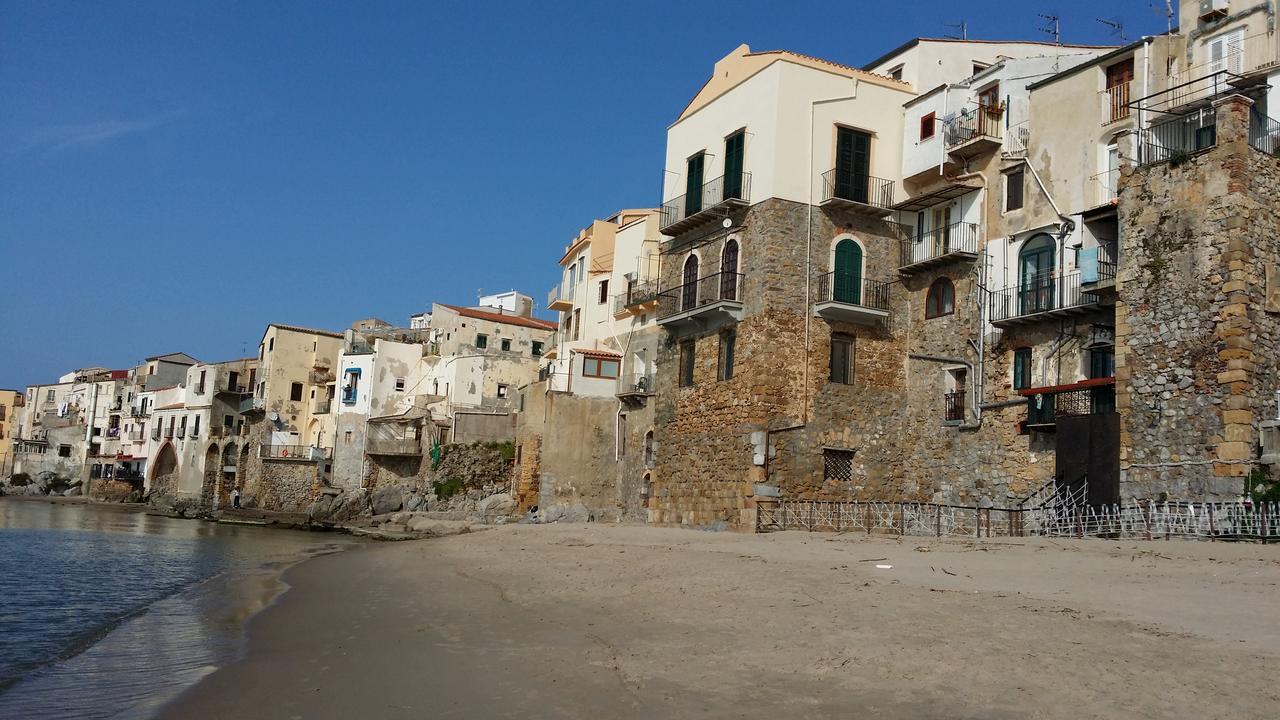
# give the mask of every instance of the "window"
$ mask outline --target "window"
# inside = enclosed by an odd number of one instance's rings
[[[1091,379],[1114,377],[1115,373],[1114,364],[1114,348],[1110,346],[1101,346],[1089,349],[1090,362],[1089,377]]]
[[[578,341],[581,328],[581,309],[575,309],[573,313],[573,340]]]
[[[744,199],[744,173],[745,129],[737,131],[726,137],[724,145],[724,155],[725,159],[723,192],[722,196],[723,200],[736,199]]]
[[[927,319],[953,314],[954,310],[954,288],[952,282],[946,277],[936,279],[929,289],[926,300],[926,315]]]
[[[977,62],[972,62],[972,74],[976,75],[980,73],[990,67],[988,64]]]
[[[361,374],[360,368],[350,368],[345,373],[345,380],[343,388],[342,400],[343,404],[350,405],[356,402],[358,395],[358,385]]]
[[[931,138],[935,135],[936,113],[931,112],[920,119],[920,140],[926,140]]]
[[[854,377],[854,364],[855,340],[853,336],[836,333],[831,336],[830,367],[830,382],[840,384],[852,384]]]
[[[273,351],[274,347],[274,337],[270,338],[269,337],[268,348],[268,352],[269,352]]]
[[[201,370],[199,378],[196,389],[196,394],[203,394],[204,392],[206,377],[206,371]]]
[[[46,396],[46,402],[50,403],[54,402],[55,398],[55,393],[54,389],[48,389]]]
[[[508,398],[508,385],[504,384],[498,384],[497,389],[497,398]]]
[[[680,387],[691,387],[694,383],[694,379],[695,345],[693,340],[681,342],[680,349],[679,382]]]
[[[344,444],[349,445],[352,443],[352,435],[353,435],[352,431],[344,431]]]
[[[6,418],[6,406],[0,404],[0,421],[4,421]]]
[[[619,367],[619,361],[616,359],[612,359],[584,356],[583,361],[583,369],[582,373],[584,377],[588,377],[608,379],[614,379],[618,377]]]
[[[736,331],[730,330],[720,334],[720,341],[718,365],[718,380],[727,380],[733,377],[734,354],[736,341]]]
[[[500,349],[505,352],[509,352],[511,349],[512,340],[504,338],[500,340]]]
[[[655,464],[655,453],[654,432],[650,430],[645,433],[643,451],[643,460],[645,467],[652,468]]]
[[[705,152],[699,152],[686,159],[686,186],[685,218],[702,210],[704,169],[705,165]]]
[[[903,75],[904,67],[903,65],[899,65],[890,69],[888,72],[889,77],[895,80],[902,80]]]
[[[228,414],[224,415],[223,422],[223,427],[228,428],[233,427],[234,423],[234,419],[232,415]]]
[[[823,455],[824,481],[846,483],[852,481],[853,475],[852,463],[854,452],[849,450],[823,448]]]
[[[195,415],[193,418],[194,422],[193,423],[192,436],[195,437],[199,435],[200,427],[201,423],[201,419],[199,415]]]
[[[58,446],[58,457],[71,457],[71,446],[69,445],[63,444]]]
[[[1023,207],[1024,199],[1024,170],[1021,168],[1008,172],[1005,176],[1006,194],[1005,211],[1011,211],[1018,210]]]
[[[486,334],[477,334],[476,338],[475,343],[476,348],[481,349],[487,348],[488,339]]]
[[[295,382],[291,384],[290,401],[299,402],[303,399],[303,384]]]
[[[544,344],[540,341],[532,341],[532,355],[535,357],[540,357],[543,353]]]
[[[402,392],[405,390],[406,382],[405,378],[395,378],[394,389],[397,392]]]
[[[1027,347],[1016,349],[1014,353],[1013,370],[1013,386],[1015,390],[1022,390],[1030,387],[1031,383],[1032,363],[1032,349]]]
[[[600,281],[598,285],[598,296],[597,300],[598,304],[606,304],[608,300],[608,291],[609,281],[606,279]]]

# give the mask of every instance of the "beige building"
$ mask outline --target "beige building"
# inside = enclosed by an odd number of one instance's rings
[[[16,432],[20,422],[20,417],[25,406],[26,393],[15,390],[0,389],[0,478],[9,477],[12,471],[13,453],[13,444]]]

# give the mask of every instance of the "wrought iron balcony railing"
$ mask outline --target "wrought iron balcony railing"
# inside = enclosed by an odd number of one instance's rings
[[[302,445],[280,445],[262,444],[259,448],[259,457],[265,459],[276,459],[306,461],[329,459],[331,453],[331,449]]]
[[[891,283],[864,278],[850,272],[835,271],[819,276],[817,302],[834,302],[886,311],[889,311],[890,291]]]
[[[668,289],[658,295],[658,318],[662,319],[685,312],[692,311],[711,304],[724,301],[741,303],[743,299],[742,287],[744,275],[740,273],[721,272],[709,275]]]
[[[1059,390],[1048,388],[1041,392],[1032,391],[1027,393],[1028,414],[1027,425],[1033,427],[1042,427],[1054,425],[1059,417],[1094,415],[1116,412],[1114,378],[1104,378],[1077,384],[1086,386]]]
[[[951,423],[963,422],[965,418],[965,401],[966,393],[963,389],[946,393],[944,397],[945,405],[944,421]]]
[[[1170,161],[1213,147],[1216,143],[1216,110],[1209,107],[1154,124],[1139,133],[1139,164],[1146,165]]]
[[[945,133],[946,147],[950,149],[963,145],[971,141],[984,138],[1000,141],[1003,133],[1004,113],[1001,107],[978,106],[962,112],[947,123]]]
[[[1124,82],[1108,88],[1103,92],[1105,107],[1103,124],[1108,124],[1130,117],[1130,94],[1131,82]]]
[[[894,181],[875,177],[861,172],[835,168],[822,174],[823,188],[822,202],[844,201],[887,210],[894,204]]]
[[[1093,295],[1081,292],[1081,277],[1078,271],[1057,278],[1053,273],[1046,273],[1033,277],[1025,278],[1021,284],[991,293],[991,322],[997,322],[1049,312],[1097,305],[1097,300]]]
[[[660,228],[665,230],[682,221],[704,211],[728,202],[739,201],[748,201],[750,197],[751,175],[748,171],[724,175],[704,183],[699,190],[679,196],[664,203],[662,207]]]
[[[915,237],[901,241],[901,266],[905,267],[957,253],[970,254],[977,254],[981,234],[979,225],[975,223],[960,222],[918,234]]]

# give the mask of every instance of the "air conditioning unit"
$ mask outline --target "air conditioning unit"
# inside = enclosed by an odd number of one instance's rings
[[[1226,16],[1229,11],[1229,0],[1200,0],[1199,7],[1199,19],[1202,21],[1208,21]]]

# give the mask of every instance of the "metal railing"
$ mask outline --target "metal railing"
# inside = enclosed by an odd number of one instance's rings
[[[614,296],[614,313],[619,314],[631,307],[653,301],[658,297],[658,286],[653,282],[641,282],[630,285],[625,292]]]
[[[991,321],[995,322],[1057,310],[1093,305],[1097,303],[1096,297],[1081,291],[1081,279],[1078,271],[1056,278],[1052,272],[1029,278],[1025,278],[1021,284],[1000,290],[991,293]]]
[[[1125,82],[1106,89],[1103,93],[1105,106],[1103,124],[1109,124],[1129,117],[1131,112],[1130,104],[1131,100],[1131,82]]]
[[[564,282],[553,287],[548,294],[547,306],[549,307],[557,302],[562,301],[571,303],[575,297],[575,283]]]
[[[947,148],[953,148],[981,138],[987,138],[998,141],[1002,138],[1004,119],[1003,108],[979,106],[962,112],[946,124],[945,139]]]
[[[660,227],[664,229],[684,219],[725,202],[736,200],[747,201],[750,197],[751,173],[741,172],[722,176],[704,183],[698,192],[684,194],[666,202],[662,206]]]
[[[151,438],[153,441],[157,441],[161,439],[162,432],[159,428],[152,429]]]
[[[880,310],[889,311],[890,288],[892,283],[864,278],[851,272],[835,271],[819,276],[817,302],[835,302]]]
[[[1074,389],[1053,393],[1036,393],[1027,397],[1028,414],[1027,421],[1028,426],[1042,426],[1055,425],[1057,417],[1071,417],[1111,413],[1115,411],[1115,389],[1114,381],[1109,384]]]
[[[284,445],[262,444],[259,448],[259,457],[265,459],[277,459],[307,461],[323,460],[330,457],[331,450],[326,448],[318,448],[313,446],[299,445]]]
[[[168,439],[172,439],[174,436],[174,430],[172,427],[168,427],[162,433],[164,438]]]
[[[644,373],[634,373],[629,379],[620,381],[620,393],[629,393],[642,394],[653,393],[656,387],[656,378],[655,374],[652,370]]]
[[[142,442],[145,438],[145,433],[141,431],[135,431],[127,434],[127,440],[131,442]]]
[[[1028,120],[1007,128],[1007,136],[1004,142],[1003,152],[1007,155],[1017,157],[1025,157],[1028,151],[1029,143],[1031,134]]]
[[[1255,111],[1251,111],[1251,119],[1249,133],[1249,143],[1251,147],[1270,155],[1280,155],[1280,121],[1263,115]]]
[[[1096,205],[1101,205],[1118,200],[1118,183],[1120,175],[1119,169],[1114,169],[1091,175],[1090,182]]]
[[[176,432],[176,436],[179,440],[185,438],[187,431],[185,427],[179,427]]]
[[[666,318],[683,312],[695,310],[710,304],[725,301],[743,302],[743,273],[720,272],[705,276],[694,281],[669,288],[658,294],[658,318]]]
[[[889,209],[893,204],[895,196],[894,181],[875,177],[858,171],[849,171],[836,168],[822,174],[823,190],[822,201],[843,200],[879,208]]]
[[[421,442],[416,438],[392,438],[370,437],[367,441],[365,451],[369,454],[394,455],[419,455],[422,451]]]
[[[977,223],[959,222],[947,226],[920,233],[914,237],[901,241],[901,266],[904,267],[954,253],[977,254],[981,235],[980,227]]]
[[[1212,147],[1216,144],[1216,114],[1214,108],[1203,108],[1193,112],[1154,124],[1139,133],[1139,161],[1142,166],[1175,160]]]
[[[1210,97],[1227,90],[1221,79],[1223,75],[1245,75],[1277,64],[1277,43],[1275,34],[1259,33],[1227,45],[1221,57],[1196,64],[1173,76],[1169,86],[1178,88],[1178,92],[1169,107]]]
[[[318,398],[313,401],[312,408],[312,414],[328,414],[330,411],[331,403],[331,399],[325,398],[324,399]]]
[[[966,392],[963,390],[949,392],[944,395],[945,406],[944,417],[945,421],[951,423],[963,422],[965,418],[965,402]]]

